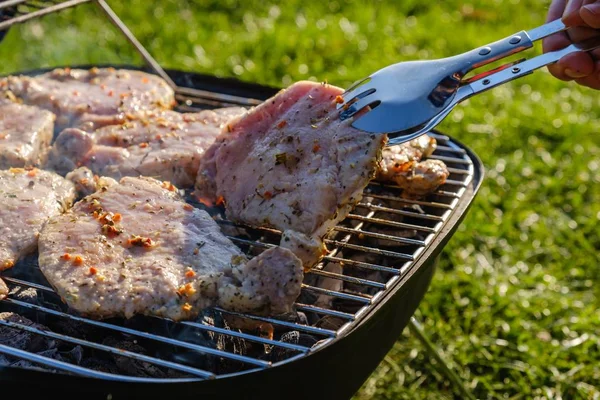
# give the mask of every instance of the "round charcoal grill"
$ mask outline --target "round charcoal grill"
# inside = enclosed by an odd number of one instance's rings
[[[306,274],[302,292],[296,303],[297,314],[279,319],[239,314],[220,309],[207,309],[198,320],[177,323],[153,317],[97,321],[80,317],[61,302],[38,269],[36,254],[22,261],[3,275],[12,293],[0,303],[0,313],[11,312],[28,319],[0,319],[0,380],[2,388],[24,390],[31,396],[53,392],[63,397],[82,395],[97,398],[132,398],[136,397],[302,399],[306,398],[345,399],[353,395],[381,361],[409,321],[428,288],[438,256],[466,214],[482,180],[483,168],[477,156],[457,141],[439,132],[431,132],[439,144],[431,158],[445,161],[451,174],[447,182],[435,192],[420,200],[403,199],[399,187],[372,182],[366,189],[363,198],[350,215],[326,236],[328,252],[322,263]],[[253,106],[275,94],[279,89],[189,72],[162,69],[141,46],[107,5],[101,0],[95,2],[138,49],[149,65],[146,71],[158,73],[175,87],[178,110],[184,112],[235,105]],[[232,241],[251,255],[279,243],[279,232],[269,229],[236,225],[224,218],[222,208],[207,208]],[[11,18],[0,19],[0,30],[18,22],[86,1],[11,1]],[[230,328],[226,321],[233,316],[261,323],[264,329],[239,330]],[[10,336],[26,342],[26,346],[14,344]],[[24,73],[35,74],[46,71],[30,71]],[[264,333],[272,328],[272,337]]]

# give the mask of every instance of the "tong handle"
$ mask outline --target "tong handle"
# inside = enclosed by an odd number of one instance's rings
[[[528,60],[523,61],[515,64],[511,64],[512,68],[506,68],[472,82],[467,85],[472,91],[471,95],[477,94],[516,79],[532,73],[536,70],[559,61],[563,57],[569,54],[582,51],[586,52],[591,51],[600,47],[600,35],[579,43],[572,44],[560,50],[546,53]]]
[[[521,31],[502,39],[467,52],[450,58],[455,60],[458,67],[456,70],[459,74],[461,79],[470,71],[498,60],[533,47],[534,42],[543,38],[567,29],[562,20],[558,19],[528,31]]]

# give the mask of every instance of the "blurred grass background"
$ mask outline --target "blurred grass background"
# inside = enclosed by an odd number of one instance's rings
[[[474,98],[455,110],[439,128],[472,148],[484,160],[487,176],[468,216],[441,255],[439,269],[417,315],[436,344],[477,398],[504,399],[600,399],[600,291],[598,283],[600,239],[600,93],[554,79],[544,70]],[[300,79],[324,80],[343,87],[382,67],[401,60],[449,56],[544,23],[549,1],[492,0],[427,2],[419,1],[286,1],[140,1],[108,2],[163,66],[232,77],[281,87]],[[131,48],[92,6],[88,5],[12,29],[0,47],[0,74],[38,67],[84,63],[140,63]],[[355,399],[432,399],[456,397],[454,389],[407,330],[357,395]]]

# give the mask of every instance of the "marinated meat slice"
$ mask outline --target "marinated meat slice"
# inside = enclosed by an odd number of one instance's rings
[[[45,161],[53,135],[53,129],[55,117],[51,112],[31,106],[8,102],[0,105],[0,168],[4,169],[12,167],[39,166]]]
[[[0,278],[0,300],[4,299],[7,296],[9,292],[9,290],[7,286],[4,281]]]
[[[107,187],[117,183],[114,179],[107,177],[99,177],[98,175],[94,175],[90,169],[86,167],[80,167],[66,174],[65,178],[73,183],[79,196],[84,197],[89,195],[99,190],[102,190],[102,187]]]
[[[236,107],[215,112],[208,110],[197,113],[180,113],[172,111],[156,112],[144,118],[130,121],[121,126],[108,126],[91,133],[72,128],[64,130],[58,137],[51,151],[48,167],[63,174],[79,166],[87,166],[95,174],[119,179],[124,176],[148,176],[163,180],[168,180],[178,187],[193,187],[200,161],[205,150],[212,144],[219,133],[222,125],[246,109]]]
[[[444,184],[449,174],[447,167],[442,161],[433,159],[428,159],[417,163],[415,162],[410,168],[405,171],[398,171],[394,178],[397,185],[404,190],[402,193],[403,197],[420,197],[435,191],[440,185]]]
[[[0,80],[0,89],[10,90],[25,103],[43,108],[53,112],[57,115],[55,130],[58,133],[67,127],[78,126],[85,123],[87,129],[107,125],[124,123],[126,113],[137,113],[148,109],[171,108],[175,101],[173,89],[163,80],[157,76],[138,71],[109,68],[93,68],[89,70],[63,68],[36,76],[11,76]]]
[[[0,271],[12,267],[20,257],[35,251],[38,241],[38,236],[43,226],[49,218],[59,214],[71,205],[75,195],[75,189],[72,183],[54,173],[37,169],[30,169],[12,168],[12,169],[0,171]]]
[[[420,161],[421,159],[430,155],[434,152],[437,146],[437,142],[434,138],[425,134],[408,142],[398,145],[389,147],[383,150],[382,155],[382,159],[379,165],[377,179],[385,181],[394,180],[397,171],[407,169],[407,164],[413,161]]]
[[[402,195],[405,197],[418,197],[423,196],[434,191],[445,182],[449,174],[447,167],[442,161],[436,160],[430,160],[420,161],[427,157],[435,151],[437,144],[435,139],[425,134],[417,138],[403,144],[387,148],[383,150],[382,157],[377,175],[377,180],[384,181],[390,181],[396,183],[403,191]]]
[[[346,216],[362,195],[362,191],[374,175],[386,137],[369,134],[352,128],[350,120],[340,121],[335,103],[344,90],[330,85],[311,82],[298,82],[229,124],[202,159],[196,183],[196,194],[201,200],[216,201],[220,196],[224,200],[228,218],[255,226],[266,226],[284,231],[282,246],[292,248],[303,261],[306,268],[311,267],[323,253],[321,239],[329,229]]]
[[[265,314],[279,314],[289,312],[295,299],[299,295],[303,276],[301,261],[288,250],[281,248],[272,248],[249,260],[234,244],[221,233],[217,224],[207,213],[184,202],[171,184],[146,177],[141,178],[123,177],[118,184],[106,187],[78,202],[69,212],[52,218],[40,235],[39,256],[40,269],[54,288],[69,306],[87,316],[99,318],[122,316],[129,318],[136,314],[155,315],[178,320],[194,318],[202,308],[217,305],[235,311]]]

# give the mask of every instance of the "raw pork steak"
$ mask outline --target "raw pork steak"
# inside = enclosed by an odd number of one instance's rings
[[[174,103],[174,91],[164,80],[157,76],[138,71],[109,68],[93,68],[89,70],[63,68],[33,77],[27,76],[10,76],[0,80],[0,89],[10,90],[26,104],[34,105],[54,112],[57,116],[55,132],[61,132],[65,127],[79,126],[84,123],[87,129],[112,124],[124,123],[126,114],[136,114],[141,111],[162,108],[171,108]]]
[[[40,235],[39,256],[40,268],[50,283],[69,306],[87,316],[100,318],[118,316],[131,317],[136,314],[155,315],[177,320],[194,318],[202,309],[216,304],[231,310],[267,314],[288,313],[300,291],[303,274],[301,261],[288,250],[281,248],[272,248],[250,260],[228,239],[221,233],[217,224],[207,213],[184,202],[170,184],[146,177],[142,178],[124,177],[118,182],[105,187],[77,203],[69,212],[51,219]]]
[[[337,222],[345,218],[362,196],[362,191],[375,174],[381,151],[387,140],[386,136],[368,134],[351,127],[351,120],[340,121],[335,105],[344,90],[330,85],[304,81],[296,83],[229,124],[206,154],[201,163],[196,184],[196,193],[199,198],[214,201],[221,195],[225,203],[227,215],[230,219],[256,226],[272,227],[284,231],[281,246],[291,248],[303,260],[306,268],[310,267],[322,256],[323,247],[321,239]]]
[[[15,103],[0,104],[0,170],[12,167],[39,166],[44,162],[52,141],[55,116],[51,112],[34,107]]]
[[[34,252],[37,246],[39,233],[49,218],[59,214],[71,205],[75,195],[75,189],[72,183],[54,173],[36,169],[27,170],[19,168],[14,168],[0,171],[0,271],[12,267],[21,256]]]
[[[89,167],[94,174],[118,179],[124,176],[149,176],[157,179],[170,181],[176,186],[181,188],[193,186],[203,153],[214,141],[220,132],[221,126],[235,116],[240,114],[246,109],[234,107],[212,111],[208,110],[197,113],[180,113],[173,111],[161,111],[153,112],[142,118],[129,121],[122,125],[107,126],[90,133],[74,128],[64,130],[58,137],[50,153],[48,167],[63,175],[79,166]]]

